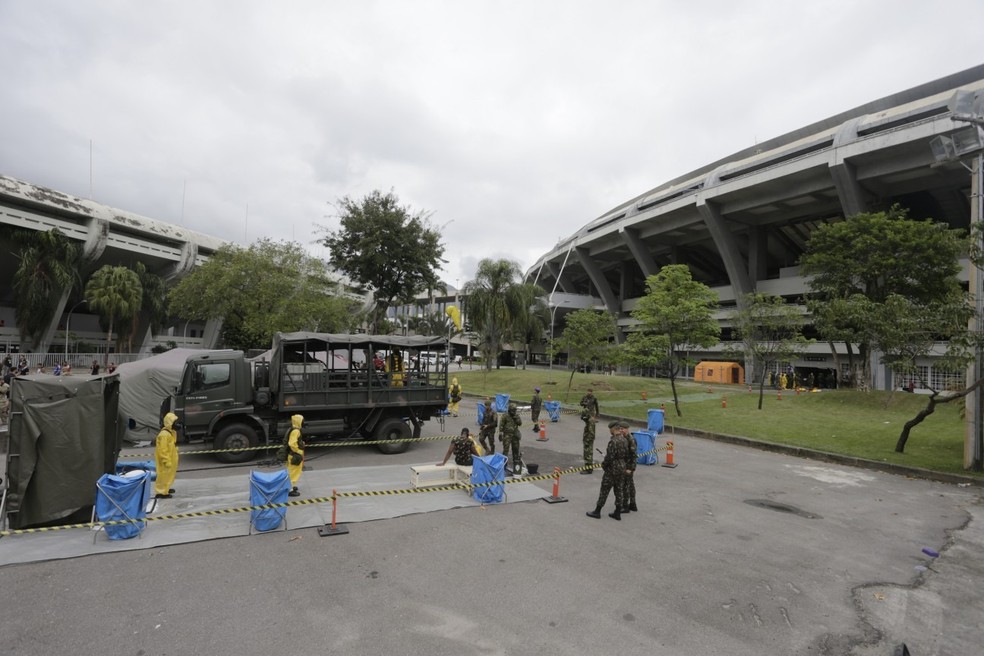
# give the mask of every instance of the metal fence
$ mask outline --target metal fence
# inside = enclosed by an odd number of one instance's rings
[[[43,373],[52,373],[58,363],[66,363],[71,366],[71,373],[90,373],[94,361],[99,363],[100,373],[106,373],[107,367],[111,364],[118,365],[143,359],[155,355],[151,353],[112,353],[108,354],[102,353],[69,353],[67,357],[64,353],[9,353],[1,355],[4,363],[8,357],[12,365],[15,369],[22,357],[26,360],[32,374],[37,373],[41,367]]]

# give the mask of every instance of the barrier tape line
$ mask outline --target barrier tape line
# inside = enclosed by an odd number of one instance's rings
[[[288,502],[203,511],[147,516],[143,518],[89,522],[34,528],[1,530],[0,537],[54,532],[72,529],[90,529],[108,526],[136,524],[143,522],[207,517],[308,505],[331,503],[339,498],[352,498],[414,494],[460,490],[470,492],[477,488],[550,480],[561,476],[601,467],[600,463],[570,468],[550,473],[481,483],[456,483],[447,485],[387,490],[347,491],[336,492],[334,496],[303,499]],[[666,450],[664,445],[638,455],[642,456]]]
[[[418,442],[448,440],[453,439],[457,435],[437,435],[433,436],[423,436],[419,438],[408,438],[388,440],[348,440],[336,442],[320,443],[314,443],[306,445],[305,449],[328,448],[350,446],[359,446],[402,443],[407,442]],[[279,449],[282,443],[272,443],[264,445],[227,449],[201,449],[179,450],[178,455],[192,455],[226,453],[239,453],[253,451],[266,451]],[[149,454],[120,454],[117,459],[136,459],[145,460]]]
[[[350,440],[327,443],[313,443],[305,446],[305,450],[317,448],[385,444],[408,442],[421,442],[453,439],[454,435],[441,435],[437,436],[423,436],[419,438],[409,438],[389,440]],[[179,455],[187,455],[244,452],[251,451],[274,450],[279,449],[282,444],[278,442],[259,446],[228,449],[195,449],[178,451]],[[118,458],[146,459],[149,454],[121,454]]]

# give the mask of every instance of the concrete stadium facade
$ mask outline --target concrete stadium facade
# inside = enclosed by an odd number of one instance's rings
[[[797,262],[813,229],[858,213],[884,210],[896,203],[909,209],[912,218],[934,218],[956,228],[970,228],[972,213],[972,175],[959,160],[938,165],[929,141],[940,135],[956,136],[971,150],[984,146],[984,130],[952,120],[948,104],[956,90],[984,91],[984,69],[984,64],[883,98],[759,144],[674,179],[625,202],[588,223],[543,255],[526,273],[526,279],[546,289],[556,332],[560,335],[564,314],[585,307],[609,311],[617,317],[621,340],[635,325],[629,314],[645,290],[645,279],[667,264],[687,264],[694,278],[716,291],[723,305],[718,317],[723,326],[741,295],[752,291],[776,294],[796,304],[808,290],[807,280],[799,273]],[[828,345],[822,342],[800,356],[792,365],[807,368],[832,368],[834,360]],[[887,388],[893,381],[886,367],[874,366],[876,387]],[[704,356],[719,360],[721,353],[712,349]],[[965,280],[970,269],[964,261]]]
[[[221,239],[5,176],[0,176],[0,226],[7,229],[45,232],[56,228],[81,246],[87,265],[95,269],[106,264],[133,267],[139,260],[149,271],[169,280],[178,279],[206,261],[219,248],[227,243]],[[12,282],[19,263],[15,257],[0,258],[0,350],[12,352],[61,350],[67,325],[74,339],[105,348],[106,336],[100,327],[98,318],[65,289],[60,296],[44,338],[39,345],[22,344],[17,328]],[[139,351],[147,351],[157,342],[173,340],[180,346],[213,347],[218,339],[221,321],[193,322],[189,339],[189,322],[182,321],[180,328],[170,327],[164,335],[152,335],[148,327],[144,325],[138,334]],[[13,252],[9,240],[0,234],[0,243],[5,253]]]

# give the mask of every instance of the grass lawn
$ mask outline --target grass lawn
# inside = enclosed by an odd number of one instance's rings
[[[706,385],[689,382],[677,382],[682,416],[677,416],[668,379],[576,373],[572,379],[569,370],[518,369],[504,368],[488,372],[465,365],[463,369],[451,368],[450,375],[458,378],[465,394],[485,397],[507,392],[517,402],[528,403],[536,386],[541,387],[541,397],[561,401],[563,408],[574,408],[589,386],[599,400],[602,412],[645,422],[649,409],[664,406],[666,426],[703,430],[938,471],[982,476],[963,469],[965,430],[962,401],[937,406],[937,411],[912,430],[903,454],[894,451],[903,424],[926,406],[928,396],[898,392],[876,392],[862,393],[851,390],[831,390],[799,394],[785,389],[779,401],[775,390],[766,390],[761,411],[758,407],[758,389],[731,385]]]

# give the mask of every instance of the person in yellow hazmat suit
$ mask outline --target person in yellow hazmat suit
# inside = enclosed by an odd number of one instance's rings
[[[156,437],[155,458],[157,473],[155,484],[155,498],[171,498],[175,491],[171,486],[174,482],[178,466],[177,433],[174,426],[178,418],[176,414],[169,412],[164,416],[162,429]]]
[[[297,485],[303,470],[304,452],[304,445],[302,430],[304,418],[299,414],[291,415],[291,423],[292,427],[288,433],[287,440],[287,458],[286,465],[291,482],[292,489],[287,495],[295,497],[300,495]]]
[[[455,417],[457,417],[459,412],[459,404],[461,400],[462,390],[460,385],[458,379],[454,376],[449,387],[449,396],[448,411]]]

